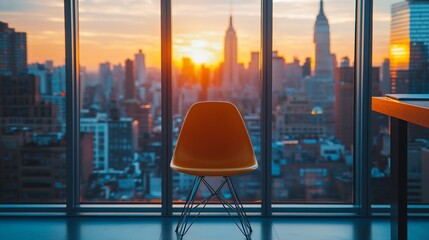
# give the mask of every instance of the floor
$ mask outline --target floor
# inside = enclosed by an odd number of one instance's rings
[[[72,218],[58,217],[0,217],[0,240],[123,240],[164,240],[177,239],[174,229],[178,219],[174,218],[148,217],[76,217]],[[253,232],[251,236],[251,240],[268,240],[272,239],[289,240],[371,240],[390,240],[390,224],[388,218],[367,219],[361,218],[277,218],[251,218]],[[209,240],[220,239],[225,240],[246,239],[230,218],[199,218],[183,239]],[[429,218],[424,218],[409,219],[409,240],[420,240],[429,239]]]

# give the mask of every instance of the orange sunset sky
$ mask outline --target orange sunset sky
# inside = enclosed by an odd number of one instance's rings
[[[124,63],[126,58],[133,58],[138,49],[142,49],[146,56],[146,66],[160,68],[160,0],[80,0],[80,53],[81,65],[92,71],[97,71],[99,63],[108,61],[112,64]],[[232,11],[234,25],[238,39],[239,62],[248,64],[251,51],[260,51],[260,0],[234,0],[231,8],[230,0],[172,0],[173,46],[173,59],[176,64],[180,64],[180,59],[185,56],[191,57],[195,63],[215,66],[223,60],[223,38],[228,25],[229,16]],[[29,63],[53,60],[56,65],[64,65],[64,36],[63,1],[58,0],[33,1],[29,0],[1,0],[0,21],[6,22],[17,31],[27,32],[28,56]],[[274,16],[273,49],[286,58],[286,62],[291,62],[294,56],[298,57],[302,63],[305,57],[314,57],[313,32],[315,19],[319,9],[319,0],[274,0]],[[353,59],[355,0],[324,0],[325,12],[329,20],[331,33],[331,51],[336,54],[338,60],[345,55]],[[374,5],[374,52],[373,59],[374,65],[379,65],[389,54],[390,6],[399,0],[375,0]]]

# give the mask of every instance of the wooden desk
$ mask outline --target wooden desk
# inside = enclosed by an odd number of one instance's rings
[[[423,100],[395,100],[383,97],[372,97],[372,110],[389,116],[391,132],[390,137],[391,144],[390,148],[391,162],[391,189],[392,193],[391,200],[391,239],[407,240],[407,126],[408,122],[429,128],[429,101]]]

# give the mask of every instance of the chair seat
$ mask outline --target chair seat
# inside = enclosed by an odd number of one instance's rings
[[[180,167],[171,163],[170,166],[173,169],[179,172],[180,172],[196,176],[229,176],[246,173],[249,172],[256,170],[258,168],[258,164],[256,163],[253,165],[245,167],[235,168],[196,168],[184,167]]]

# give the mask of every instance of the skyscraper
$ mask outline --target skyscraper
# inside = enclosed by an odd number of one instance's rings
[[[0,23],[0,75],[15,75],[22,74],[26,73],[27,69],[27,51],[26,32],[15,32],[15,29],[9,28],[7,23],[1,22]]]
[[[384,59],[384,60],[381,67],[381,73],[380,80],[381,78],[380,85],[380,89],[382,94],[390,93],[391,89],[390,69],[390,59]]]
[[[103,91],[102,93],[104,96],[104,103],[106,103],[110,100],[112,92],[113,83],[112,82],[113,80],[110,65],[109,61],[104,63],[100,63],[99,68],[100,82],[101,90]]]
[[[125,75],[124,88],[125,94],[124,98],[127,99],[134,99],[135,97],[135,89],[134,72],[134,68],[133,61],[129,59],[128,58],[125,62]]]
[[[330,33],[328,20],[324,13],[323,4],[323,0],[321,0],[319,12],[316,18],[314,30],[315,59],[315,66],[314,75],[311,80],[306,82],[306,89],[312,103],[319,105],[323,105],[324,108],[332,109],[332,104],[334,101],[334,64],[335,60],[333,55],[330,50]]]
[[[230,16],[229,26],[227,30],[225,35],[224,48],[224,55],[223,74],[222,85],[224,91],[231,91],[239,89],[238,65],[237,62],[237,38],[235,29],[233,27],[232,20],[232,16]]]
[[[134,63],[135,67],[134,72],[135,70],[135,75],[136,81],[138,85],[144,85],[146,82],[146,70],[145,59],[145,55],[143,54],[141,49],[138,50],[140,51],[136,54],[135,55]]]
[[[307,57],[305,60],[305,61],[302,67],[302,76],[305,77],[311,76],[311,58]]]
[[[429,26],[429,0],[409,0],[394,4],[393,3],[391,11],[391,18],[390,51],[391,83],[391,93],[429,93],[429,74],[428,70],[429,40],[429,29],[423,26]]]
[[[320,0],[320,7],[319,12],[316,19],[314,31],[315,56],[315,77],[319,79],[323,78],[327,80],[333,81],[333,60],[332,55],[330,49],[330,30],[328,20],[324,13],[323,6],[323,0]]]

